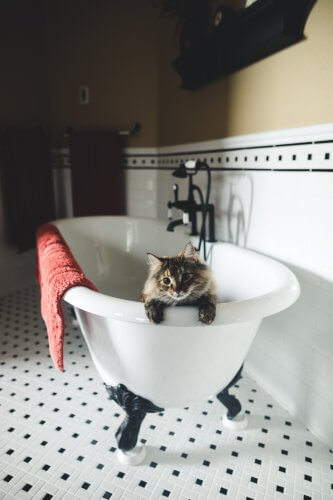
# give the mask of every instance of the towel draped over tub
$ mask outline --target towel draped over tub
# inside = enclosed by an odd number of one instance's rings
[[[68,246],[58,230],[53,224],[44,224],[37,229],[37,238],[36,242],[37,250],[37,262],[36,277],[40,285],[41,297],[41,313],[46,325],[48,335],[50,355],[56,368],[61,371],[64,371],[63,356],[64,322],[63,313],[61,307],[61,300],[65,292],[70,288],[74,286],[85,286],[93,290],[97,291],[96,287],[85,275],[72,254]]]

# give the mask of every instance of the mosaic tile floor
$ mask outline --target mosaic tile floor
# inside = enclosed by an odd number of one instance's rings
[[[142,466],[129,468],[118,464],[116,459],[114,434],[122,419],[122,412],[114,402],[109,401],[101,381],[92,363],[79,330],[71,325],[68,309],[65,351],[65,374],[55,371],[50,360],[44,326],[39,314],[39,294],[36,287],[30,287],[0,298],[0,441],[0,499],[7,499],[135,499],[208,499],[257,500],[278,498],[300,500],[333,498],[333,454],[282,408],[248,376],[244,377],[233,391],[241,401],[249,419],[249,429],[233,432],[222,428],[223,406],[215,399],[187,409],[169,410],[162,414],[151,414],[146,417],[139,436],[147,447],[147,458]]]

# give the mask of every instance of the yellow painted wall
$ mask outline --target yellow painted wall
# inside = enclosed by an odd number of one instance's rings
[[[143,123],[142,133],[129,141],[132,146],[153,145],[157,144],[158,119],[158,13],[147,0],[49,0],[46,4],[48,41],[47,45],[49,80],[51,125],[55,141],[62,142],[59,136],[66,126],[81,127],[106,127],[122,129],[137,121]],[[82,85],[89,85],[91,102],[87,105],[80,105],[78,99],[78,88]]]
[[[44,21],[43,12],[41,8],[42,0],[36,0],[32,2],[25,0],[1,0],[0,5],[0,118],[0,126],[12,125],[25,126],[47,124],[47,92],[46,59],[44,36]]]
[[[307,39],[280,52],[254,65],[235,74],[231,80],[232,91],[230,97],[228,119],[228,135],[310,125],[333,121],[333,101],[332,97],[333,75],[333,0],[318,0],[310,14],[305,29]]]
[[[197,91],[185,91],[178,88],[180,80],[168,63],[177,55],[177,46],[172,36],[172,27],[170,20],[164,20],[161,32],[159,124],[159,144],[163,145],[215,138],[323,123],[333,121],[333,0],[318,0],[310,14],[305,29],[307,39]]]
[[[53,133],[53,145],[62,145],[62,134],[66,126],[124,128],[139,120],[143,126],[142,132],[127,143],[132,146],[153,146],[195,141],[227,136],[328,122],[333,120],[333,25],[333,0],[317,0],[306,25],[305,32],[307,39],[265,59],[196,91],[181,91],[179,77],[170,64],[178,54],[178,45],[174,33],[174,21],[167,18],[161,19],[149,0],[27,0],[5,0],[0,3],[0,57],[2,64],[0,103],[0,124],[47,124]],[[80,85],[89,85],[91,103],[83,107],[78,101],[78,89]]]

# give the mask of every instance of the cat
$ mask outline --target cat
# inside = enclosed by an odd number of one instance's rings
[[[149,275],[146,281],[141,295],[141,299],[144,303],[145,311],[147,316],[150,321],[157,324],[163,321],[164,317],[164,308],[168,306],[181,305],[194,305],[198,306],[199,312],[199,321],[205,324],[210,324],[214,320],[216,312],[216,304],[215,285],[212,279],[209,267],[200,260],[196,251],[192,244],[188,242],[183,251],[174,257],[158,257],[148,252]]]

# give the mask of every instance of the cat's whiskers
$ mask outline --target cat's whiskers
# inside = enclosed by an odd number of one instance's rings
[[[186,292],[174,293],[172,297],[177,302],[181,301],[188,297],[190,294],[189,290],[188,292]]]
[[[182,252],[174,257],[158,257],[152,254],[148,254],[148,258],[150,265],[149,275],[144,287],[142,294],[142,299],[145,303],[145,308],[149,319],[157,324],[163,320],[163,306],[169,306],[187,304],[198,305],[199,309],[199,320],[204,323],[209,324],[214,320],[216,299],[214,283],[212,282],[209,268],[205,264],[200,261],[192,244],[188,243]]]

